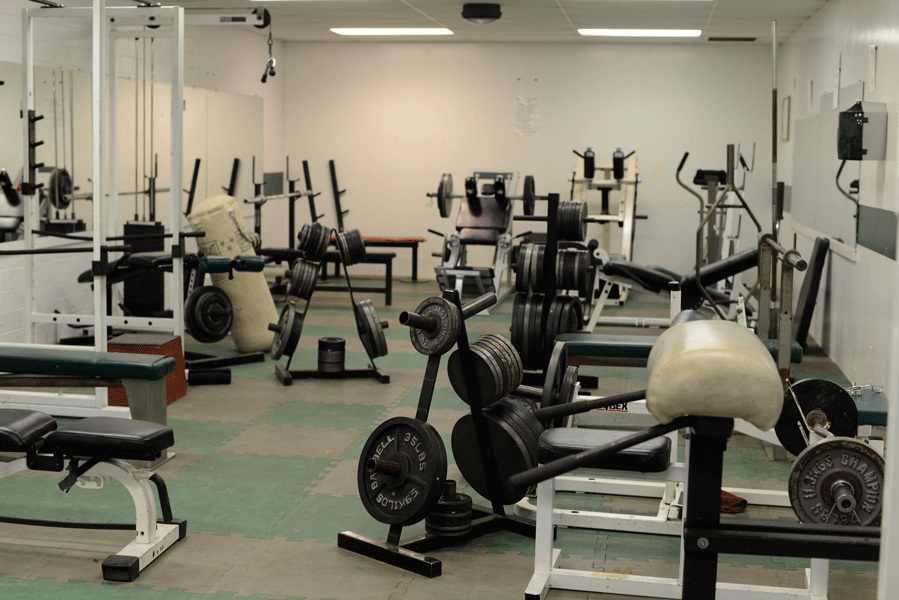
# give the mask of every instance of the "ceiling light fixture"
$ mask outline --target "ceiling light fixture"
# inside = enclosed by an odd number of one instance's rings
[[[453,35],[452,31],[445,28],[332,28],[329,30],[336,34],[348,36],[410,36],[433,35]]]
[[[586,36],[619,37],[699,37],[703,31],[697,30],[660,29],[578,29],[578,34]]]
[[[478,24],[486,24],[498,20],[501,16],[501,8],[499,4],[485,3],[468,3],[463,5],[462,15],[467,21]]]

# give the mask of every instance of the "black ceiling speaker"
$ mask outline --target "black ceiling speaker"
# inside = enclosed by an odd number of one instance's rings
[[[473,23],[484,24],[492,22],[500,18],[502,13],[499,4],[485,3],[468,3],[463,5],[462,14],[463,18]]]

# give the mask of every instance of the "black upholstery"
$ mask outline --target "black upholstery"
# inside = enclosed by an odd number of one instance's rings
[[[91,417],[74,422],[59,429],[46,438],[45,451],[58,451],[65,455],[114,458],[143,458],[155,455],[174,445],[174,436],[171,428],[155,423],[108,417]]]
[[[703,286],[708,286],[722,280],[758,266],[758,247],[756,246],[733,255],[711,264],[704,266],[700,269],[699,280]],[[697,308],[702,304],[704,297],[696,285],[696,273],[692,273],[681,280],[681,305],[682,309]]]
[[[495,245],[499,237],[508,227],[508,222],[511,217],[511,203],[502,203],[491,197],[483,198],[479,197],[474,199],[462,198],[460,211],[456,222],[456,226],[461,243],[475,245]]]
[[[538,463],[543,464],[612,442],[631,433],[599,429],[571,428],[550,428],[541,435],[538,445]],[[668,468],[671,440],[665,436],[650,440],[620,451],[590,464],[584,465],[585,468],[607,469],[640,472],[662,472]]]
[[[57,425],[56,420],[42,412],[23,409],[0,409],[0,451],[13,452],[26,452],[29,446],[46,434],[56,429]]]
[[[813,312],[815,307],[824,265],[829,249],[829,238],[816,238],[799,294],[793,322],[792,339],[805,349],[807,345],[807,339]]]
[[[669,282],[673,281],[670,275],[645,266],[639,265],[630,261],[620,260],[610,260],[608,263],[602,266],[603,273],[610,276],[620,276],[634,281],[643,287],[649,290],[657,293],[668,289]]]

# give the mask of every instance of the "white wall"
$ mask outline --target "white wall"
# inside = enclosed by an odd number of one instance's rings
[[[841,63],[841,88],[864,80],[866,101],[883,102],[888,104],[888,130],[887,161],[864,161],[860,181],[860,199],[862,204],[895,211],[899,208],[897,193],[897,97],[899,82],[895,67],[899,61],[899,45],[895,33],[899,20],[893,2],[878,0],[865,3],[837,0],[829,3],[782,46],[780,52],[778,85],[781,96],[792,95],[792,121],[815,115],[820,94],[835,91],[837,73]],[[896,262],[859,245],[855,262],[831,252],[811,331],[850,379],[862,384],[886,385],[889,397],[896,397],[899,392],[897,379],[896,302]],[[792,177],[793,143],[780,144],[779,156],[780,178],[790,183]],[[877,45],[876,81],[872,81],[868,69],[868,45]],[[799,235],[799,251],[809,252],[812,241]],[[813,80],[812,113],[809,109],[808,80]]]
[[[436,191],[442,172],[452,172],[457,194],[471,170],[514,170],[535,176],[537,194],[557,192],[567,200],[576,157],[571,150],[593,147],[599,162],[610,162],[615,147],[637,151],[642,182],[638,191],[638,213],[648,215],[650,220],[637,222],[634,261],[685,271],[694,263],[695,231],[698,221],[696,200],[678,186],[673,175],[685,150],[691,153],[685,170],[691,182],[696,169],[725,169],[727,143],[757,144],[756,169],[746,195],[763,223],[770,223],[770,108],[771,66],[770,49],[755,45],[528,44],[288,43],[285,47],[285,98],[284,111],[285,149],[292,158],[309,159],[315,188],[324,190],[317,207],[331,226],[336,224],[327,161],[335,158],[340,186],[347,189],[341,204],[350,210],[344,225],[372,236],[423,236],[428,240],[420,257],[420,276],[433,277],[434,253],[440,250],[443,241],[426,230],[451,231],[456,216],[444,221],[425,193]],[[539,131],[533,137],[515,134],[515,96],[536,97],[539,101]],[[400,251],[395,266],[400,276],[408,271],[408,253]],[[516,224],[517,233],[535,226]]]

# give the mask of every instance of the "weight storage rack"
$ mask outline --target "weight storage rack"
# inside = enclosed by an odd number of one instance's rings
[[[478,445],[484,458],[484,465],[488,488],[492,499],[490,508],[473,504],[471,530],[461,536],[444,536],[425,533],[401,541],[403,524],[390,524],[386,542],[348,531],[338,533],[338,547],[351,551],[426,577],[432,578],[442,575],[442,561],[424,553],[463,542],[497,531],[508,531],[534,538],[536,522],[527,518],[507,514],[500,500],[502,485],[499,478],[488,431],[487,418],[482,411],[481,395],[475,374],[475,358],[470,348],[463,317],[455,343],[458,349]],[[429,356],[415,418],[418,422],[427,423],[441,357],[439,353]],[[489,293],[467,304],[465,312],[473,314],[496,303],[496,294]],[[460,315],[464,314],[458,290],[450,289],[443,292],[443,299],[455,305]],[[446,482],[433,480],[430,484],[443,486]]]
[[[291,370],[290,367],[311,297],[311,289],[301,314],[290,301],[285,307],[278,325],[269,327],[277,333],[273,345],[273,358],[275,358],[275,342],[285,345],[283,353],[289,356],[287,365],[275,364],[275,374],[284,386],[292,385],[293,379],[329,379],[374,378],[380,383],[385,384],[390,382],[390,376],[378,368],[374,358],[385,356],[388,352],[383,330],[388,324],[379,320],[375,309],[370,300],[355,301],[348,266],[365,260],[365,245],[357,229],[347,233],[332,231],[338,241],[338,246],[352,308],[354,312],[359,337],[369,358],[370,364],[364,368],[329,371],[313,370]],[[325,262],[316,264],[316,280],[320,270],[324,268]]]

